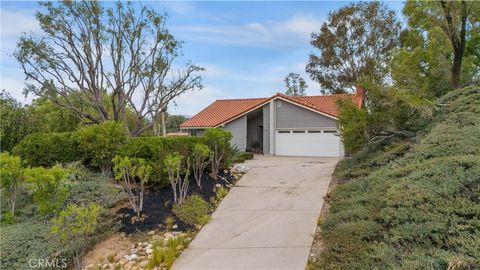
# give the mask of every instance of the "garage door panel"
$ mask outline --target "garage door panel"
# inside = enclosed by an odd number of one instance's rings
[[[276,136],[276,155],[293,156],[312,156],[335,157],[340,157],[340,138],[333,133],[282,133],[277,131]]]

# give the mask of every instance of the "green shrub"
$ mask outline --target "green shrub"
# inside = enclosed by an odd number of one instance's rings
[[[39,213],[44,215],[53,213],[62,206],[68,195],[67,178],[68,180],[69,171],[59,165],[55,165],[54,167],[50,168],[38,167],[26,169],[25,173],[27,182],[33,194],[34,200],[38,208]]]
[[[35,133],[27,136],[15,146],[12,152],[15,155],[20,156],[24,163],[30,166],[52,166],[58,163],[68,163],[83,159],[81,153],[79,150],[79,143],[75,132],[66,132],[64,133]]]
[[[368,119],[368,112],[364,109],[358,108],[357,104],[354,103],[350,100],[342,99],[338,99],[339,114],[339,118],[337,123],[340,136],[342,141],[345,148],[346,153],[350,154],[358,151],[364,147],[367,141],[366,134],[367,125]]]
[[[85,161],[89,164],[95,167],[100,167],[103,175],[110,175],[112,160],[119,148],[126,142],[127,138],[126,130],[123,124],[112,121],[107,121],[107,122],[97,125],[88,126],[81,129],[76,132],[79,143],[79,147],[82,153],[83,159]]]
[[[108,178],[99,175],[91,174],[80,180],[69,183],[70,194],[65,203],[68,204],[75,204],[79,205],[84,204],[95,203],[105,208],[110,208],[115,206],[118,202],[126,199],[126,195],[121,188],[115,187],[113,183],[109,182]]]
[[[181,204],[175,204],[173,207],[173,211],[176,216],[181,220],[187,224],[192,225],[203,225],[201,221],[205,219],[205,216],[209,214],[211,207],[208,202],[205,201],[201,196],[197,195],[191,195],[186,198]]]

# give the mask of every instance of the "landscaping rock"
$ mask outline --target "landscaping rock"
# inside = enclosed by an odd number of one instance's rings
[[[132,259],[129,255],[125,255],[123,258],[127,261],[131,261]]]
[[[172,229],[178,229],[178,225],[176,224],[175,223],[172,227]]]
[[[153,253],[153,249],[149,248],[148,247],[145,251],[147,255],[148,253],[148,255]]]
[[[151,230],[153,231],[150,231],[146,234],[151,236],[155,234],[155,230]]]
[[[125,252],[121,252],[117,254],[116,254],[114,258],[114,261],[117,262],[121,260],[126,255]]]
[[[138,257],[138,255],[136,254],[131,254],[130,256],[131,260],[136,260]]]
[[[138,268],[139,267],[142,269],[146,268],[146,266],[147,266],[149,262],[146,260],[147,261],[143,261],[138,264]]]
[[[151,238],[154,240],[159,241],[163,240],[163,237],[158,235],[155,235]]]

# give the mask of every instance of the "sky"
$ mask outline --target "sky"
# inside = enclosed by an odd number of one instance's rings
[[[216,1],[143,1],[142,4],[151,6],[160,13],[168,15],[166,26],[176,39],[183,41],[182,55],[178,60],[178,64],[190,62],[203,67],[207,70],[202,73],[203,90],[186,93],[175,100],[175,106],[168,107],[171,114],[193,115],[217,99],[232,98],[265,97],[286,91],[283,80],[289,72],[299,73],[308,83],[307,95],[320,95],[320,88],[317,82],[311,81],[305,70],[309,55],[317,52],[310,44],[311,32],[317,32],[328,17],[328,13],[348,4],[346,1],[318,1],[300,2],[276,1],[238,2]],[[19,36],[24,32],[42,33],[35,18],[35,12],[39,8],[37,2],[14,2],[2,1],[0,17],[1,21],[0,89],[4,89],[22,103],[30,103],[34,96],[25,97],[22,93],[24,86],[24,75],[21,67],[12,56]],[[385,3],[395,11],[400,19],[403,3],[399,1]]]

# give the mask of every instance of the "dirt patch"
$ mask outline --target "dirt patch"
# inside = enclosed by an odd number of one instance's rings
[[[134,243],[131,237],[123,237],[119,234],[116,234],[111,237],[95,245],[95,247],[88,252],[82,259],[82,265],[86,266],[91,264],[95,265],[97,263],[101,263],[108,256],[114,256],[121,253],[122,251],[129,250]]]
[[[321,210],[320,216],[318,220],[316,231],[314,237],[313,243],[311,248],[308,263],[306,269],[315,269],[314,265],[318,260],[321,254],[325,247],[321,235],[321,226],[322,222],[325,218],[329,212],[331,199],[331,195],[334,189],[340,184],[338,178],[333,174],[329,185],[327,193],[324,198],[324,203]]]
[[[194,227],[184,223],[176,218],[172,211],[173,201],[173,193],[170,186],[162,188],[154,187],[149,187],[146,191],[141,221],[131,221],[135,214],[128,204],[117,211],[117,216],[121,224],[120,232],[124,232],[130,234],[140,232],[145,232],[156,229],[162,229],[165,219],[170,216],[175,219],[177,227],[176,230],[185,231],[192,229]],[[214,187],[217,185],[226,186],[234,183],[233,178],[230,174],[221,174],[219,178],[216,180],[207,175],[204,175],[202,181],[202,190],[197,186],[193,176],[190,179],[188,191],[188,195],[197,194],[203,197],[208,203],[211,197],[215,197]]]

